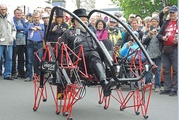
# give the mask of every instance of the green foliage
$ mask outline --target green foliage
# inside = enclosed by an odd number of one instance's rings
[[[177,5],[177,0],[154,0],[154,3],[151,2],[151,0],[111,0],[112,2],[117,4],[117,5],[123,9],[124,13],[126,18],[128,18],[128,17],[131,13],[141,15],[142,17],[143,18],[147,16],[151,16],[152,12],[160,12],[163,8],[164,6],[168,6]]]

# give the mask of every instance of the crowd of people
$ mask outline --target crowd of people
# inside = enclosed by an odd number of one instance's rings
[[[33,66],[34,52],[35,52],[42,48],[45,41],[56,42],[64,42],[72,48],[74,43],[75,37],[79,37],[81,40],[76,42],[75,45],[83,44],[84,48],[85,57],[89,65],[86,67],[92,70],[100,82],[105,96],[109,96],[111,92],[109,89],[115,85],[114,79],[107,81],[102,63],[103,59],[95,44],[81,24],[77,21],[69,16],[63,10],[56,10],[55,13],[54,19],[51,26],[48,26],[51,10],[50,6],[43,9],[36,8],[33,13],[24,14],[22,9],[18,8],[14,10],[14,17],[11,17],[8,13],[8,9],[6,5],[2,4],[0,6],[0,51],[1,65],[0,73],[4,78],[6,80],[12,80],[18,77],[24,78],[26,82],[33,80],[33,73],[40,74],[40,70],[33,70]],[[178,26],[177,22],[178,18],[178,7],[174,5],[172,6],[167,6],[159,13],[153,12],[151,16],[147,16],[142,19],[140,15],[130,14],[128,19],[125,18],[122,12],[117,12],[113,14],[121,21],[127,24],[146,49],[150,57],[157,67],[147,73],[145,80],[145,84],[151,83],[153,75],[154,73],[155,79],[154,84],[155,92],[160,92],[160,94],[167,94],[171,96],[176,96],[178,89],[178,75],[177,77],[178,69],[177,63],[178,59],[178,50],[177,52],[178,44]],[[137,45],[128,31],[126,31],[124,27],[113,18],[105,19],[102,14],[98,13],[88,18],[88,16],[85,9],[80,8],[72,12],[75,14],[83,21],[96,36],[98,40],[103,42],[108,51],[112,51],[116,45],[119,49],[119,56],[125,57],[129,50],[136,49]],[[164,90],[160,90],[161,86],[160,73],[162,66],[164,70]],[[45,38],[47,27],[50,28],[49,36]],[[37,53],[41,59],[43,55],[43,51]],[[171,77],[171,67],[173,71],[173,77]],[[2,65],[4,64],[4,73],[2,73],[3,70]],[[78,33],[77,29],[79,29],[81,33]]]

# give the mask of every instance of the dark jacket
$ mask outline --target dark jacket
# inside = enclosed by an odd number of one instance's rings
[[[163,25],[164,21],[164,15],[165,15],[162,10],[159,14],[159,26],[161,27]]]
[[[52,31],[52,29],[53,29],[55,25],[56,25],[58,24],[52,23],[50,30],[50,33],[48,38],[50,42],[57,42],[59,37],[61,37],[61,35],[65,32],[61,29],[64,28],[68,29],[68,24],[67,24],[63,22],[59,27],[58,25],[58,28],[56,31]]]
[[[84,52],[88,51],[95,50],[94,45],[95,47],[95,43],[88,33],[80,32],[80,35],[76,35],[76,29],[72,27],[73,28],[68,29],[70,30],[65,31],[63,35],[61,37],[60,42],[64,42],[66,44],[72,49],[77,48],[75,47],[79,47],[79,45],[83,45]]]

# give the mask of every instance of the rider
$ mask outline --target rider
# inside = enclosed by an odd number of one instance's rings
[[[104,96],[109,96],[111,93],[111,87],[115,86],[115,84],[116,84],[114,80],[111,80],[107,81],[106,78],[105,69],[103,68],[103,64],[100,55],[100,53],[96,48],[95,42],[83,26],[74,18],[72,18],[72,22],[74,23],[74,27],[73,27],[66,31],[64,33],[61,37],[60,42],[64,42],[66,44],[72,49],[76,46],[83,45],[85,59],[87,64],[87,68],[91,69],[97,78],[99,80],[103,90]],[[75,10],[73,13],[77,15],[86,26],[88,26],[88,16],[85,9],[80,8],[80,9]],[[110,42],[108,41],[110,40],[106,39],[107,42]]]

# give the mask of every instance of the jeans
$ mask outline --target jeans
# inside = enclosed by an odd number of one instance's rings
[[[6,46],[8,45],[0,45],[0,58],[2,62],[2,56],[4,51],[5,53],[5,63],[4,67],[5,65],[4,74],[4,78],[9,77],[11,77],[12,63],[12,58],[13,46],[12,45]]]
[[[34,55],[35,57],[34,52],[36,52],[43,47],[42,41],[41,43],[39,43],[35,44],[31,42],[28,40],[27,41],[27,59],[28,57],[27,62],[27,75],[29,78],[33,78],[33,70],[32,70],[34,63]],[[43,50],[42,50],[38,52],[38,55],[41,60],[43,56]],[[40,62],[38,61],[36,65],[38,65],[33,67],[38,67],[39,69],[40,66]],[[34,71],[35,73],[40,74],[40,71],[38,70],[39,71]]]
[[[154,86],[157,87],[161,87],[160,80],[161,82],[160,77],[161,63],[161,58],[159,57],[160,58],[155,58],[151,60],[158,66],[158,67],[154,69],[155,71],[155,79]],[[152,75],[152,69],[150,69],[146,75],[146,83],[151,83]]]

